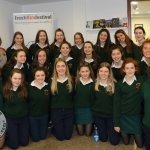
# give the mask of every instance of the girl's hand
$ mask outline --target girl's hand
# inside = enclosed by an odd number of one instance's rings
[[[114,129],[116,132],[120,132],[120,127],[114,127]]]

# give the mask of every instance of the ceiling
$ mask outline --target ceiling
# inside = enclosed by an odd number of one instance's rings
[[[68,1],[73,1],[71,0],[3,0],[11,3],[19,4],[20,5],[28,5],[35,4],[46,3],[55,2]]]
[[[150,16],[150,1],[138,1],[138,4],[134,5],[136,4],[131,4],[131,11],[132,17],[140,16],[138,17],[143,16]],[[135,14],[135,12],[140,12],[137,14]],[[136,10],[135,8],[137,8],[135,7],[140,8]]]

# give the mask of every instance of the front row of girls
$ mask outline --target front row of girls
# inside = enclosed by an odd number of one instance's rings
[[[146,77],[137,75],[139,71],[139,67],[137,62],[131,58],[125,59],[120,69],[122,73],[125,77],[117,83],[113,76],[111,66],[105,62],[100,64],[98,68],[96,81],[94,81],[94,77],[92,69],[89,63],[85,62],[79,64],[77,72],[77,77],[74,86],[66,61],[59,57],[55,62],[53,75],[48,85],[45,81],[46,74],[45,72],[45,68],[37,67],[34,71],[34,79],[28,87],[26,88],[24,73],[20,69],[16,68],[12,70],[2,90],[2,95],[4,99],[4,107],[3,111],[6,117],[7,122],[6,145],[12,149],[17,149],[19,145],[24,146],[28,145],[29,139],[29,134],[34,142],[45,139],[47,134],[48,115],[51,110],[51,119],[53,123],[53,127],[51,131],[58,140],[68,140],[71,138],[73,130],[73,124],[75,124],[79,135],[85,134],[89,137],[93,130],[93,125],[94,121],[98,129],[100,141],[105,142],[109,139],[110,143],[113,145],[117,145],[120,140],[120,136],[119,132],[121,132],[121,136],[124,144],[128,144],[130,140],[130,135],[133,135],[138,148],[143,146],[142,130],[140,114],[141,107],[140,90],[142,86],[143,98],[145,102],[145,112],[143,120],[143,129],[145,136],[145,144],[148,150],[149,146],[150,132],[150,127],[149,114],[150,116],[149,106],[150,106],[148,93],[149,85],[149,79],[145,83]],[[0,139],[0,144],[5,140]]]

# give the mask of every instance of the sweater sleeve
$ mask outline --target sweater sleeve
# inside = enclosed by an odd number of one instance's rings
[[[120,111],[121,97],[121,90],[119,84],[120,83],[117,83],[116,88],[114,95],[113,102],[113,117],[114,127],[120,127],[119,119],[120,117]]]
[[[137,47],[133,50],[134,55],[134,59],[139,62],[141,61],[142,57],[141,52],[141,48],[139,46],[135,46]]]

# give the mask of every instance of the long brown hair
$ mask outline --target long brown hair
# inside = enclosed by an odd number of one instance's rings
[[[49,40],[47,34],[48,33],[44,30],[39,30],[36,35],[35,42],[36,43],[40,42],[39,41],[39,36],[41,32],[44,32],[46,35],[46,39],[45,44],[48,44],[49,46]]]
[[[15,50],[10,60],[3,66],[2,71],[2,73],[4,69],[8,67],[13,67],[17,64],[17,60],[14,58],[17,57],[18,53],[21,52],[25,52],[26,55],[26,51],[22,49],[17,49],[19,50]]]
[[[64,37],[63,41],[66,41],[65,35],[63,30],[59,28],[55,30],[55,36],[52,44],[51,45],[52,49],[54,49],[55,44],[57,40],[56,41],[56,36],[57,32],[62,32],[62,33]]]
[[[82,67],[87,67],[90,71],[90,77],[93,81],[94,79],[94,74],[92,69],[89,63],[85,62],[82,63],[81,62],[78,66],[77,71],[77,76],[75,81],[76,85],[79,84],[80,79],[79,81],[80,78],[80,76],[79,72]]]
[[[12,88],[13,90],[12,80],[12,76],[16,73],[22,74],[21,75],[21,83],[19,87],[18,86],[19,90],[18,95],[20,98],[24,98],[26,99],[28,95],[27,90],[25,86],[25,80],[23,72],[19,69],[17,68],[16,68],[11,71],[11,72],[8,80],[5,84],[2,90],[2,92],[4,96],[4,98],[8,100],[12,98],[13,97],[13,93]]]
[[[27,48],[24,43],[24,39],[23,34],[19,31],[15,32],[15,33],[13,37],[13,40],[11,46],[8,48],[10,48],[15,44],[15,40],[14,42],[16,36],[19,35],[21,36],[23,40],[21,46],[22,44],[22,48],[26,51],[27,51]]]
[[[99,58],[96,53],[94,47],[93,43],[90,41],[86,41],[85,43],[84,41],[83,48],[83,49],[81,53],[81,57],[80,61],[81,63],[85,61],[86,56],[84,52],[84,47],[86,43],[92,44],[91,45],[93,50],[92,53],[92,57],[94,61],[95,68],[99,67],[98,66],[98,60]]]
[[[129,37],[124,30],[120,29],[116,31],[114,36],[115,40],[116,45],[117,44],[121,44],[120,43],[117,38],[117,34],[120,33],[122,33],[125,37],[125,42],[127,46],[126,45],[127,49],[127,53],[133,53],[134,48],[135,50],[136,45],[134,43]]]

